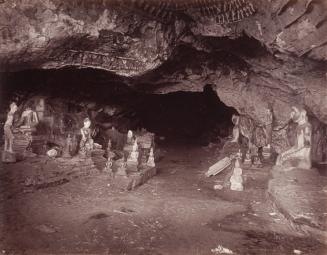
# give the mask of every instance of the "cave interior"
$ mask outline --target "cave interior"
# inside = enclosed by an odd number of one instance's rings
[[[1,163],[0,184],[1,191],[0,248],[4,254],[70,253],[87,254],[275,254],[327,254],[326,192],[327,178],[327,9],[325,1],[276,0],[272,1],[256,0],[145,0],[103,1],[81,0],[66,1],[56,0],[13,1],[0,1],[0,133]],[[17,111],[10,114],[17,104]]]

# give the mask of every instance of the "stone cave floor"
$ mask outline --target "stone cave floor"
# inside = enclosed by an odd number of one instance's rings
[[[314,239],[306,237],[274,207],[267,194],[268,181],[270,177],[270,166],[255,170],[244,170],[245,192],[230,191],[227,187],[222,190],[214,190],[213,186],[228,178],[228,170],[214,177],[207,178],[203,175],[219,156],[219,150],[215,147],[204,147],[174,144],[160,146],[167,153],[157,164],[158,174],[145,184],[130,192],[123,191],[116,187],[110,179],[102,173],[96,176],[75,179],[65,184],[38,190],[30,193],[25,193],[2,202],[1,211],[1,242],[0,253],[7,254],[153,254],[219,254],[219,245],[230,250],[235,254],[326,254],[327,247]]]

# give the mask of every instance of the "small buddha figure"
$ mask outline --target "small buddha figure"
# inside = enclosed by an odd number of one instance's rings
[[[253,159],[253,165],[254,165],[258,167],[262,166],[262,163],[260,158],[259,155],[255,155]]]
[[[237,159],[236,158],[235,165],[233,171],[233,175],[231,176],[230,181],[231,184],[230,189],[234,191],[243,191],[243,185],[242,170],[240,166],[239,160]]]
[[[73,149],[73,143],[72,138],[70,134],[69,133],[66,139],[66,142],[63,152],[62,156],[65,158],[71,158],[71,153]]]
[[[138,150],[138,146],[137,141],[136,139],[135,142],[134,142],[132,151],[128,159],[128,161],[131,161],[137,163],[138,161],[139,154]]]
[[[147,166],[151,167],[155,167],[154,155],[153,148],[151,147],[148,160],[147,162]]]
[[[127,170],[126,172],[127,166],[127,162],[126,164],[125,158],[123,158],[119,160],[118,163],[119,164],[118,167],[116,174],[116,175],[121,176],[122,176],[126,177],[127,175]]]
[[[127,144],[132,144],[133,142],[133,133],[130,129],[127,134]]]
[[[308,121],[307,112],[304,110],[300,110],[296,107],[292,107],[291,119],[298,124],[296,131],[296,141],[294,145],[289,149],[281,153],[278,157],[276,163],[277,166],[282,166],[288,168],[286,169],[296,167],[304,169],[311,169],[311,141],[312,129],[311,125]]]
[[[4,126],[4,139],[5,137],[4,151],[12,153],[14,153],[13,150],[13,146],[14,138],[13,129],[14,115],[18,108],[16,104],[16,103],[12,102],[10,106],[10,110],[7,115],[7,119]]]
[[[106,155],[108,159],[111,158],[112,158],[116,155],[115,154],[112,150],[111,151],[112,145],[111,139],[109,139],[107,144]]]
[[[239,150],[236,154],[236,159],[237,159],[241,160],[242,158],[242,153],[240,148]]]
[[[82,136],[80,143],[80,147],[79,152],[82,156],[90,156],[91,152],[92,151],[94,146],[94,142],[92,138],[92,131],[90,127],[91,126],[91,122],[89,118],[85,118],[83,124],[84,122],[84,124],[80,131]]]
[[[112,169],[113,163],[113,161],[111,157],[108,157],[107,162],[106,162],[104,171],[111,174],[113,173]]]
[[[240,133],[239,124],[239,116],[235,115],[232,116],[232,121],[234,125],[233,132],[233,137],[231,141],[232,142],[238,143]]]

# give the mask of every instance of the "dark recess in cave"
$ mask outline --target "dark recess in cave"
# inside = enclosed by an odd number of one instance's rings
[[[122,109],[117,116],[109,116],[103,113],[98,114],[94,122],[98,123],[109,122],[122,132],[126,132],[130,129],[139,129],[144,128],[168,139],[185,143],[194,143],[205,145],[213,141],[217,142],[218,137],[227,137],[231,132],[231,117],[236,111],[222,103],[210,85],[205,85],[202,92],[177,92],[166,94],[154,94],[146,93],[128,86],[126,80],[106,72],[93,69],[60,69],[56,70],[34,70],[12,73],[3,73],[1,87],[2,101],[2,107],[6,107],[12,99],[20,103],[33,96],[42,95],[53,98],[57,98],[78,104],[88,102],[95,102],[98,109],[107,105],[114,105]],[[5,116],[2,116],[3,121]]]

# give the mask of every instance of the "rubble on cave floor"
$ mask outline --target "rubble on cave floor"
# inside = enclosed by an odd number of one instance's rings
[[[326,247],[312,238],[308,238],[290,223],[267,198],[267,190],[271,165],[268,164],[259,169],[248,168],[244,170],[244,192],[231,191],[228,187],[221,190],[214,190],[214,184],[226,181],[231,170],[226,170],[214,177],[207,178],[204,174],[220,155],[222,151],[214,147],[210,150],[196,146],[162,144],[161,149],[167,151],[166,155],[157,165],[158,174],[146,183],[132,192],[128,192],[113,185],[114,180],[108,178],[104,175],[91,176],[74,179],[67,183],[19,195],[3,202],[1,227],[11,235],[2,235],[2,249],[17,254],[24,249],[25,255],[37,252],[87,253],[132,254],[191,254],[196,250],[204,254],[209,254],[220,245],[238,254],[293,254],[293,250],[299,250],[305,254],[322,254]]]

